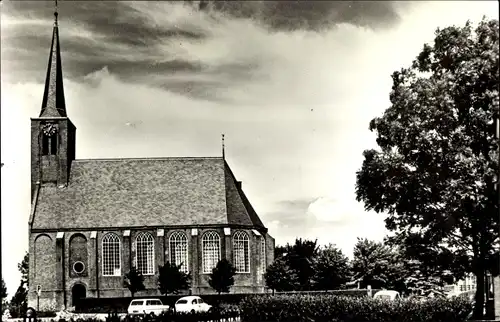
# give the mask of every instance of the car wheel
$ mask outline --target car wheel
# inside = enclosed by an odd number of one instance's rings
[[[194,308],[192,311],[191,309],[191,314],[194,314],[195,312]]]

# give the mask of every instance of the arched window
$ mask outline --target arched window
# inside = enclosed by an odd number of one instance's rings
[[[42,134],[42,155],[56,155],[57,153],[59,136],[56,134],[50,136],[46,134]]]
[[[250,273],[250,258],[249,239],[248,235],[242,231],[237,231],[233,237],[233,248],[234,264],[236,269],[236,273]]]
[[[136,238],[136,247],[135,266],[138,271],[139,272],[144,275],[154,275],[154,240],[153,236],[149,233],[140,232]]]
[[[120,239],[116,234],[112,233],[108,233],[103,236],[102,243],[102,271],[104,276],[121,276],[120,243]]]
[[[177,265],[181,265],[181,271],[185,272],[189,272],[188,265],[188,248],[187,237],[184,232],[175,232],[170,235],[169,242],[170,262]]]
[[[215,268],[221,257],[220,250],[220,237],[218,233],[214,231],[209,231],[203,235],[202,240],[202,246],[203,254],[202,252],[203,259],[202,257],[203,263],[203,273],[208,274],[212,273],[212,269]]]

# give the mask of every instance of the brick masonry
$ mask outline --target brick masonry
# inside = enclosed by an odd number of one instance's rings
[[[232,237],[238,229],[232,229],[227,237],[224,233],[224,227],[204,228],[197,228],[197,235],[192,235],[192,228],[180,227],[176,229],[164,230],[164,236],[157,236],[158,229],[131,230],[130,236],[124,236],[124,230],[104,231],[97,231],[94,237],[91,231],[66,231],[62,237],[55,232],[30,234],[30,292],[28,298],[28,305],[37,308],[37,296],[35,291],[38,284],[43,288],[38,301],[39,310],[58,310],[72,306],[72,292],[75,285],[80,284],[86,288],[86,297],[123,297],[130,296],[130,292],[123,285],[123,276],[129,270],[135,255],[132,245],[137,234],[141,231],[151,233],[155,238],[155,256],[154,261],[155,275],[145,276],[145,282],[146,290],[139,292],[135,296],[160,295],[157,287],[158,265],[169,259],[169,237],[175,231],[184,231],[188,238],[188,263],[193,278],[191,288],[192,294],[207,294],[214,293],[208,282],[208,274],[202,274],[202,251],[201,238],[205,232],[212,230],[217,232],[221,238],[221,256],[232,260]],[[265,284],[261,268],[263,256],[261,252],[261,240],[265,235],[266,243],[266,268],[274,259],[274,239],[262,231],[257,236],[252,229],[243,229],[250,238],[250,273],[235,274],[235,283],[230,293],[263,292]],[[115,233],[120,237],[121,251],[121,276],[102,276],[102,237],[109,232]],[[74,236],[83,236],[86,241],[86,268],[82,274],[74,274],[73,267],[74,260],[70,251],[71,241]]]

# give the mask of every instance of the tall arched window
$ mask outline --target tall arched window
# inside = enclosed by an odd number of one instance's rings
[[[177,265],[181,265],[181,271],[185,272],[189,272],[188,265],[188,248],[187,237],[185,233],[176,231],[176,232],[172,233],[169,239],[170,262]]]
[[[154,240],[153,236],[149,233],[140,232],[136,238],[136,246],[135,267],[141,274],[146,275],[154,275]]]
[[[236,273],[250,273],[250,256],[249,239],[248,234],[242,231],[237,231],[233,237],[233,248],[234,264],[236,269]]]
[[[112,233],[108,233],[103,236],[102,243],[102,270],[104,276],[121,276],[120,243],[120,239],[116,234]]]
[[[202,257],[203,265],[203,273],[207,274],[212,273],[212,269],[215,268],[221,257],[220,251],[220,237],[218,233],[214,231],[209,231],[203,235],[202,240],[202,246],[203,254],[202,252],[203,259]]]

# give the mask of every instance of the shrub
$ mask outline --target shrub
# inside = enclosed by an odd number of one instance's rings
[[[375,300],[368,297],[357,298],[324,294],[314,295],[285,295],[249,297],[243,300],[240,306],[241,310],[241,319],[248,322],[259,321],[340,321],[346,322],[350,321],[365,322],[363,321],[377,322],[396,321],[401,322],[410,321],[414,322],[425,321],[443,322],[464,321],[472,306],[469,301],[462,299],[430,299],[424,302],[404,300],[394,302]]]

